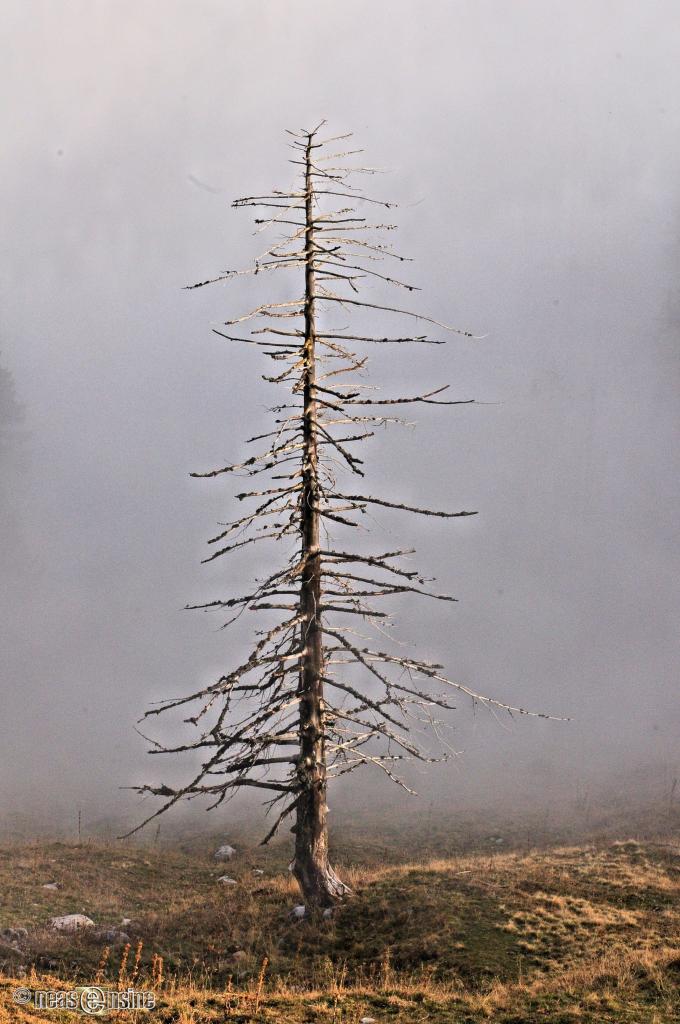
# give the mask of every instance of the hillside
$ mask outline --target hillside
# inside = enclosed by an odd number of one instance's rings
[[[346,855],[342,873],[356,894],[330,921],[291,920],[291,908],[300,901],[285,865],[285,846],[268,849],[244,846],[229,864],[216,864],[208,847],[195,851],[114,843],[35,843],[0,848],[0,928],[11,928],[0,946],[0,1021],[83,1020],[75,1015],[31,1011],[13,1004],[11,992],[18,984],[43,988],[98,980],[109,986],[128,983],[156,990],[159,1006],[151,1015],[138,1013],[136,1019],[183,1024],[228,1020],[330,1024],[372,1018],[377,1022],[450,1024],[558,1022],[665,1023],[680,1020],[680,842],[661,839],[657,842],[613,841],[535,851],[481,852],[400,863],[373,855],[363,863]],[[96,927],[75,935],[61,935],[46,928],[51,916],[78,912],[90,916]],[[226,872],[238,884],[228,885],[216,880]]]

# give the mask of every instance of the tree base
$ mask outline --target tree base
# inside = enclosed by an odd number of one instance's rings
[[[326,909],[334,906],[345,897],[352,894],[352,890],[341,880],[330,865],[321,865],[312,861],[302,862],[296,858],[292,866],[292,872],[300,887],[305,903],[308,912]]]

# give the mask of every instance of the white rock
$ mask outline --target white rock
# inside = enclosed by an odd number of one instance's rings
[[[124,927],[129,925],[132,923],[132,919],[125,917],[121,919],[121,925]]]
[[[299,920],[304,919],[306,911],[305,905],[297,905],[291,910],[291,915],[294,919]]]
[[[376,1024],[376,1022],[375,1018],[369,1017],[364,1017],[360,1019],[360,1024]]]
[[[54,882],[50,883],[42,884],[42,888],[55,891],[59,889],[59,887],[58,883]]]
[[[322,915],[324,919],[328,919],[332,918],[333,914],[333,909],[330,907],[323,909],[323,915]]]
[[[263,876],[264,874],[264,870],[256,868],[254,868],[252,873],[257,876]]]
[[[227,844],[224,844],[217,849],[214,855],[214,859],[219,860],[229,860],[238,852],[231,846]]]
[[[236,880],[226,875],[218,877],[217,881],[225,885],[236,885],[238,884]]]
[[[49,926],[55,930],[67,932],[74,932],[84,928],[95,927],[94,922],[88,917],[82,914],[71,914],[52,918]]]

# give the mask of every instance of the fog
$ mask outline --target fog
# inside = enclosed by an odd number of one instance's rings
[[[187,476],[243,455],[245,438],[264,430],[274,396],[259,376],[269,368],[255,350],[226,347],[209,329],[269,294],[266,282],[183,291],[181,286],[243,264],[264,247],[247,212],[229,209],[231,199],[292,182],[285,128],[311,127],[326,117],[331,135],[353,129],[369,163],[388,171],[368,182],[368,192],[400,201],[398,250],[416,258],[410,274],[423,288],[417,307],[485,337],[371,358],[372,380],[393,389],[450,381],[456,397],[478,399],[479,405],[421,411],[416,430],[393,429],[369,444],[364,455],[374,493],[433,506],[479,509],[475,519],[438,523],[385,512],[374,516],[377,545],[387,537],[418,547],[418,565],[460,600],[456,605],[399,604],[398,632],[468,685],[495,698],[572,719],[568,723],[494,716],[460,703],[452,741],[461,757],[417,775],[419,792],[451,803],[535,795],[609,780],[633,793],[645,778],[680,774],[678,690],[678,404],[679,18],[674,3],[536,2],[267,2],[8,2],[4,5],[3,104],[4,171],[1,366],[11,373],[24,416],[2,444],[0,819],[32,814],[142,817],[138,797],[118,787],[184,777],[182,769],[150,759],[134,725],[152,701],[192,691],[243,655],[246,632],[220,633],[216,619],[182,610],[186,603],[238,592],[255,569],[251,558],[202,567],[204,541],[230,512],[230,485]],[[374,805],[392,797],[379,785]]]

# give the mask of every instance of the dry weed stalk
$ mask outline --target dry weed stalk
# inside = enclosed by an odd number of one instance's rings
[[[130,979],[131,983],[134,983],[139,974],[141,958],[143,946],[143,941],[141,938],[137,943],[133,968]]]
[[[163,957],[155,952],[152,958],[151,967],[153,988],[156,990],[160,989],[163,984],[164,978],[164,966]]]
[[[118,983],[121,987],[125,983],[126,977],[128,960],[131,947],[131,943],[127,942],[125,945],[122,953],[118,976]]]
[[[110,955],[110,946],[105,946],[102,952],[95,977],[95,983],[98,983],[102,981]]]
[[[264,987],[265,973],[269,962],[267,957],[264,957],[258,977],[255,995],[254,1006],[254,1011],[256,1015],[258,1013]]]

